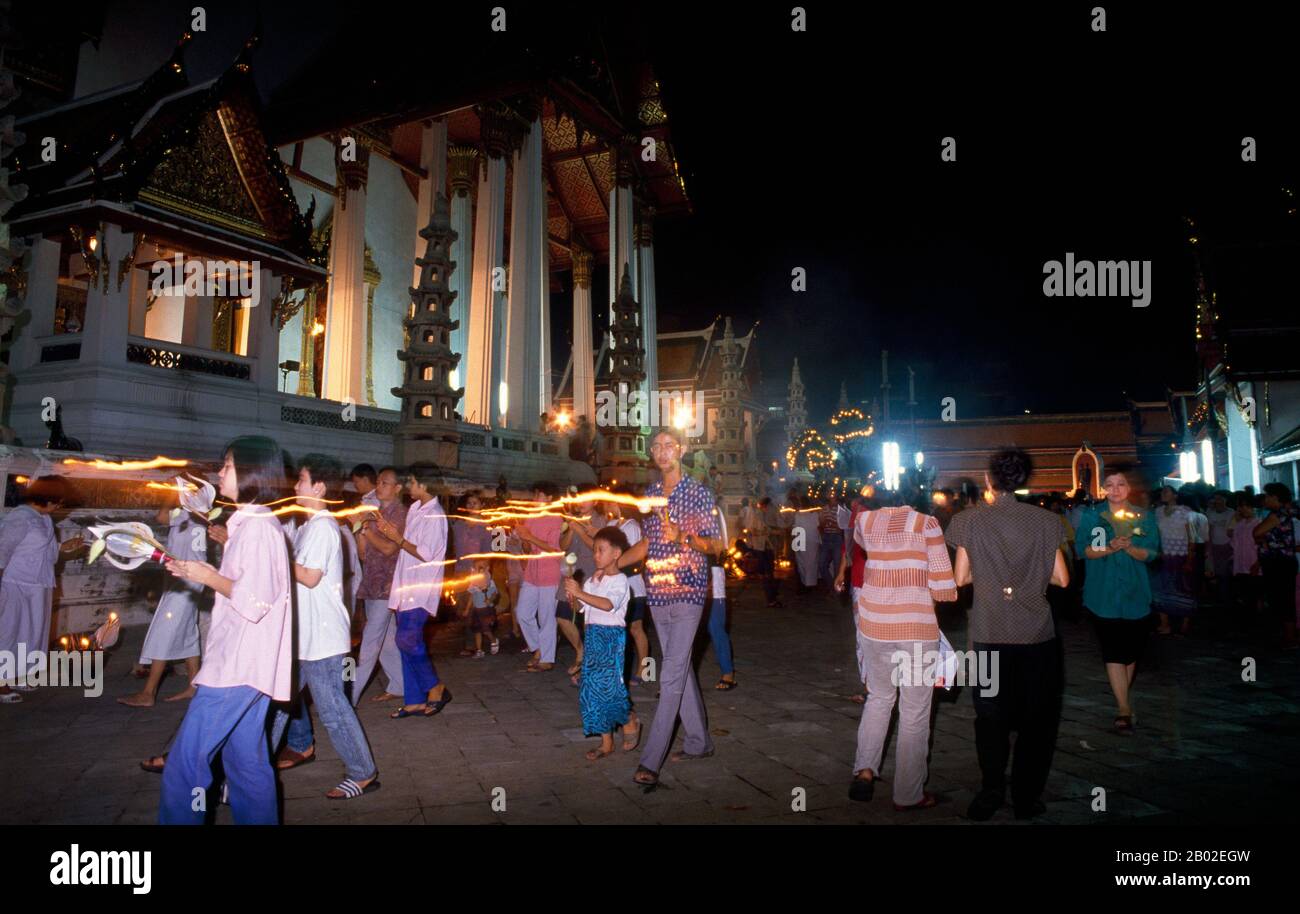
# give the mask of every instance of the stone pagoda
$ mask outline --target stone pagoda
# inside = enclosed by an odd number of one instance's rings
[[[465,391],[450,386],[449,378],[462,356],[451,349],[450,336],[460,323],[451,318],[451,306],[458,293],[449,288],[449,276],[457,266],[450,258],[450,248],[458,234],[450,228],[449,203],[440,192],[436,198],[431,222],[418,233],[426,241],[425,254],[414,261],[421,272],[418,287],[410,289],[411,305],[404,323],[406,344],[396,355],[405,365],[403,386],[391,390],[402,401],[401,416],[394,438],[394,460],[400,467],[416,463],[434,463],[445,471],[458,469],[460,439],[454,407]]]

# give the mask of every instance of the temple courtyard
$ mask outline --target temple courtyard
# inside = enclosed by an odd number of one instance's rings
[[[573,657],[563,644],[555,672],[527,675],[517,641],[504,640],[502,654],[478,660],[456,658],[460,630],[446,624],[435,636],[436,664],[456,698],[435,718],[387,719],[390,706],[362,700],[360,714],[380,769],[381,790],[352,801],[329,801],[322,795],[342,777],[337,758],[317,722],[319,761],[282,774],[285,824],[393,823],[398,824],[819,824],[960,823],[979,783],[969,688],[941,694],[934,717],[929,789],[942,797],[938,808],[897,814],[891,804],[892,736],[875,799],[865,805],[847,799],[860,706],[849,699],[857,687],[850,610],[825,594],[795,597],[788,581],[783,586],[786,609],[766,609],[756,584],[733,591],[732,630],[740,688],[725,692],[711,690],[719,672],[711,649],[705,648],[699,666],[716,752],[711,759],[665,764],[660,788],[648,793],[632,782],[638,753],[623,753],[592,763],[582,756],[596,741],[583,738],[575,689],[562,669]],[[1300,810],[1292,763],[1300,749],[1300,654],[1279,652],[1260,630],[1230,632],[1215,616],[1185,640],[1152,637],[1136,686],[1137,733],[1126,737],[1111,730],[1113,707],[1091,627],[1082,621],[1061,621],[1067,685],[1043,824],[1240,824],[1293,822]],[[106,663],[104,694],[91,700],[76,689],[39,689],[20,704],[0,707],[0,823],[137,824],[155,822],[160,778],[139,769],[138,760],[161,750],[183,717],[184,703],[161,703],[148,710],[129,709],[113,700],[139,688],[128,672],[145,630],[129,629]],[[654,685],[634,688],[635,705],[647,724],[655,709]],[[942,616],[945,631],[956,647],[965,645],[964,614]],[[1255,658],[1255,682],[1243,682],[1242,660]],[[164,697],[185,686],[175,674],[163,682]],[[991,823],[1019,824],[1005,807]],[[230,823],[229,807],[219,808],[217,822]]]

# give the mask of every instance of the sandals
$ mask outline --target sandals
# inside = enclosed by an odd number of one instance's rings
[[[428,705],[427,704],[418,710],[409,710],[404,707],[400,708],[396,711],[390,714],[390,719],[401,719],[416,716],[428,716]]]
[[[938,803],[938,799],[935,795],[924,791],[922,800],[915,804],[905,805],[894,804],[895,811],[899,812],[916,811],[935,807]]]
[[[630,732],[625,725],[623,729],[623,740],[622,751],[627,752],[635,750],[639,744],[642,726],[638,721],[638,726]],[[632,743],[627,742],[630,738]]]
[[[537,673],[548,672],[556,666],[552,663],[541,663],[536,665],[531,665],[526,668],[526,672],[533,673]]]
[[[588,761],[596,761],[600,759],[615,754],[613,749],[606,751],[599,747],[585,752],[585,756]]]
[[[861,802],[870,802],[873,798],[876,779],[865,779],[854,776],[849,789],[849,799]]]
[[[353,799],[380,789],[381,785],[377,779],[371,780],[364,788],[352,779],[348,778],[338,784],[335,789],[343,792],[343,796],[330,796],[327,792],[326,799],[335,800]]]
[[[658,773],[648,768],[643,765],[639,765],[633,777],[634,782],[643,787],[652,788],[658,785],[659,781]]]
[[[316,754],[313,746],[311,754],[301,753],[287,746],[277,754],[274,767],[282,771],[308,764],[316,760]]]
[[[580,673],[582,668],[582,662],[579,658],[567,671],[568,675],[573,676]]]
[[[468,648],[464,648],[459,652],[458,656],[464,658],[469,658],[475,656],[475,650]]]
[[[674,762],[696,760],[712,757],[714,753],[714,749],[710,749],[698,754],[688,753],[684,751],[675,752],[670,755],[670,760]]]
[[[140,762],[140,768],[144,771],[151,773],[159,774],[163,773],[166,758],[166,755],[160,755]],[[155,758],[163,758],[164,764],[156,764],[154,761]]]
[[[1135,715],[1129,714],[1127,715],[1117,715],[1114,720],[1114,728],[1117,732],[1125,734],[1132,734],[1135,728]]]
[[[430,717],[439,713],[448,704],[454,699],[449,688],[444,688],[442,699],[430,702],[426,702],[426,707],[423,712],[423,716]]]
[[[727,691],[736,688],[739,684],[734,680],[720,679],[715,686],[715,690],[722,691]]]

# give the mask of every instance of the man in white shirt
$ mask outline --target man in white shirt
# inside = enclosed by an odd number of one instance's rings
[[[341,467],[334,458],[313,453],[302,458],[294,491],[299,505],[308,512],[295,531],[293,544],[299,679],[292,717],[288,706],[277,706],[272,724],[271,745],[277,748],[287,726],[289,733],[286,748],[277,755],[276,767],[283,770],[301,765],[316,757],[310,717],[300,692],[309,687],[324,726],[346,770],[346,778],[325,796],[331,799],[350,799],[378,789],[377,770],[360,723],[345,692],[345,679],[356,675],[350,655],[351,637],[344,582],[344,559],[339,522],[326,510],[326,501],[337,496],[341,481]]]

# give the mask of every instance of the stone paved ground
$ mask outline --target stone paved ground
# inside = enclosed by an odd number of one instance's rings
[[[937,704],[928,788],[945,799],[935,810],[895,814],[886,788],[868,805],[846,799],[860,706],[846,700],[856,683],[849,612],[825,596],[786,598],[787,610],[766,610],[752,585],[733,598],[732,628],[741,687],[728,693],[705,692],[717,753],[711,760],[665,765],[662,788],[647,794],[631,782],[635,753],[587,763],[575,690],[561,672],[528,676],[515,652],[477,661],[453,657],[457,643],[439,639],[437,663],[456,698],[438,718],[390,721],[382,707],[363,700],[362,720],[380,766],[382,790],[354,801],[332,803],[321,796],[341,776],[335,753],[322,738],[319,762],[284,774],[285,823],[892,823],[959,823],[979,781],[969,692]],[[1154,642],[1138,678],[1139,733],[1128,738],[1110,731],[1113,709],[1090,627],[1064,623],[1068,689],[1043,823],[1291,823],[1298,813],[1293,765],[1300,746],[1298,657],[1273,649],[1262,634]],[[0,823],[149,823],[155,821],[159,779],[138,769],[137,760],[162,748],[182,717],[183,706],[159,703],[153,710],[131,710],[112,701],[137,685],[126,674],[144,631],[129,631],[107,664],[105,696],[90,700],[71,688],[37,691],[21,704],[0,708]],[[645,720],[654,714],[654,689],[639,688],[633,696]],[[719,672],[710,649],[701,660],[701,679],[710,686]],[[965,644],[961,613],[944,621],[953,644]],[[1242,683],[1241,657],[1257,658],[1258,682]],[[1096,785],[1107,789],[1107,812],[1092,812],[1091,792]],[[494,812],[489,802],[494,788],[505,788],[506,812]],[[792,790],[806,789],[807,810],[792,812]],[[172,676],[163,685],[164,694],[178,690],[183,681]],[[882,775],[892,777],[892,742]],[[992,821],[1013,824],[1005,809]]]

